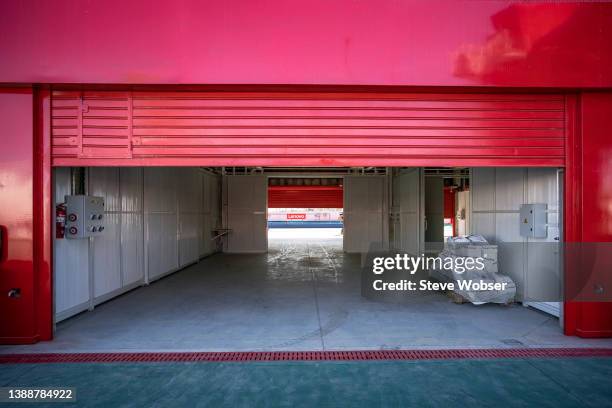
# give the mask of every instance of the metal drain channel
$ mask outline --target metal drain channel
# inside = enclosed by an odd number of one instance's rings
[[[0,354],[0,364],[43,363],[80,363],[145,362],[239,362],[262,361],[360,361],[393,360],[434,360],[457,359],[492,359],[515,358],[556,358],[579,357],[612,357],[612,348],[519,348],[515,349],[459,349],[437,350],[378,350],[346,351],[294,351],[258,352],[174,352],[150,353],[146,352],[138,353],[55,353],[33,354]]]

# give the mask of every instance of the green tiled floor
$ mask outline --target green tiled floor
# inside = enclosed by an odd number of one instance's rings
[[[566,359],[443,360],[437,361],[325,362],[171,363],[120,363],[32,364],[0,365],[0,386],[76,386],[78,403],[67,406],[119,407],[124,406],[146,407],[157,406],[187,407],[200,406],[350,406],[481,407],[507,407],[511,406],[560,407],[590,406],[600,408],[612,406],[612,358],[574,358]],[[21,403],[12,405],[20,407],[27,406]],[[57,402],[48,406],[58,407]]]

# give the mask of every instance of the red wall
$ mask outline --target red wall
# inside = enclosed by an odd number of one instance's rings
[[[520,4],[502,1],[408,0],[309,0],[301,2],[277,0],[181,0],[167,1],[143,0],[69,1],[28,0],[0,2],[0,82],[136,84],[321,84],[340,85],[494,86],[549,87],[612,87],[612,4],[604,2]]]
[[[612,242],[612,100],[612,92],[600,93],[590,92],[582,94],[579,100],[579,126],[581,138],[580,161],[580,170],[577,175],[581,190],[574,203],[578,208],[579,228],[574,237],[576,241],[592,243],[601,242]],[[612,337],[612,302],[580,302],[569,305],[570,324],[566,328],[566,333],[587,337]],[[611,278],[594,275],[588,285],[588,290],[595,284],[609,284]],[[585,274],[590,270],[579,265],[575,270],[566,271],[566,273]],[[612,289],[604,286],[605,291]]]
[[[2,256],[0,260],[0,338],[13,343],[32,342],[37,336],[35,308],[35,283],[33,278],[35,273],[34,254],[34,206],[33,107],[33,95],[31,89],[0,89],[0,133],[2,140],[0,151],[0,227],[2,231]],[[8,291],[18,287],[22,294],[18,297],[7,297]]]

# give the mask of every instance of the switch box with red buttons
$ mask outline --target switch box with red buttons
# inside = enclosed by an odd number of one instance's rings
[[[66,238],[75,239],[93,237],[101,235],[104,231],[104,199],[101,197],[82,195],[65,196],[66,209],[65,230]]]

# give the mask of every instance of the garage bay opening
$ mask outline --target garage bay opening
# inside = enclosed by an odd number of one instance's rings
[[[54,169],[54,204],[58,215],[54,237],[54,268],[56,340],[44,346],[81,350],[96,349],[185,350],[330,350],[351,349],[540,346],[574,341],[563,336],[560,297],[540,295],[561,288],[562,264],[557,246],[562,240],[562,173],[557,168],[535,167],[103,167],[78,168],[60,167]],[[402,292],[401,299],[363,296],[364,273],[395,289],[407,286],[393,281],[387,267],[403,259],[447,257],[454,263],[448,270],[419,268],[431,282],[423,292]],[[456,290],[448,288],[464,280],[461,270],[466,255],[482,259],[484,270],[475,275],[476,285]],[[374,273],[369,260],[373,254],[394,259],[377,263],[385,273]],[[506,292],[481,291],[498,283]]]
[[[310,277],[313,265],[326,266],[327,271],[326,275],[338,279],[337,263],[341,262],[343,244],[343,187],[341,175],[331,172],[325,177],[313,177],[295,176],[289,171],[285,177],[272,176],[268,177],[268,245],[269,257],[278,267],[291,263],[308,266],[302,270]],[[276,272],[281,276],[283,271],[276,267]]]

